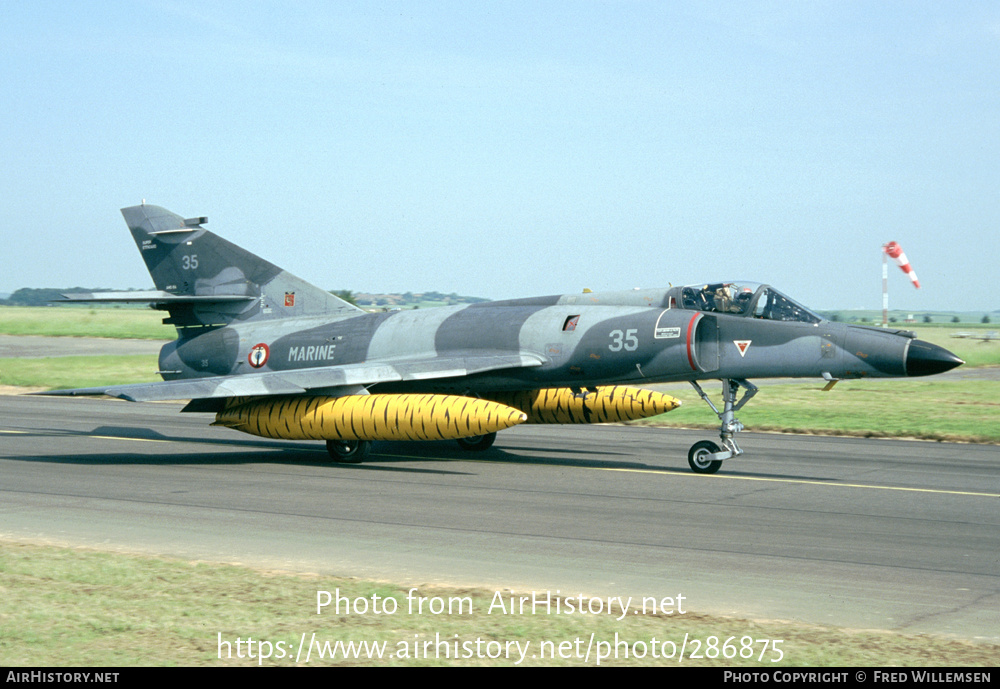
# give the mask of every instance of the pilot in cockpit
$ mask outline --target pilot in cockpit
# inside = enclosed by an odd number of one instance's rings
[[[748,311],[753,295],[753,291],[745,288],[737,294],[734,303],[735,313],[745,313]]]
[[[752,293],[742,292],[732,283],[719,285],[713,294],[714,311],[721,313],[740,314],[744,313],[748,305],[749,300],[752,296]]]
[[[729,289],[727,285],[723,284],[718,287],[715,291],[713,301],[715,311],[721,313],[729,313],[730,311],[731,301],[729,293]]]

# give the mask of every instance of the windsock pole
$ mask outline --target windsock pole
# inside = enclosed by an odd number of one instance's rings
[[[882,327],[887,327],[888,321],[888,282],[887,277],[888,273],[887,264],[887,253],[885,250],[885,246],[883,246],[882,257],[882,310],[883,316],[882,323]]]

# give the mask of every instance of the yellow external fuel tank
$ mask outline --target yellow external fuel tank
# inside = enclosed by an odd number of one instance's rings
[[[527,414],[529,424],[549,423],[554,424],[607,423],[627,421],[650,417],[670,411],[680,406],[681,401],[668,395],[650,390],[620,386],[602,386],[593,391],[574,392],[571,388],[555,388],[505,393],[492,393],[488,395],[489,399],[520,410]]]
[[[310,396],[240,397],[227,400],[225,409],[217,414],[215,424],[267,438],[303,440],[437,440],[467,438],[497,432],[525,421],[527,417],[524,412],[498,402],[454,395],[416,394],[375,394],[336,397]]]

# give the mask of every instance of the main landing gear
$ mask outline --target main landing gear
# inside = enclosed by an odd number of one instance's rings
[[[721,420],[720,437],[723,448],[711,441],[699,441],[690,448],[688,457],[689,465],[695,473],[710,474],[717,472],[721,466],[722,461],[743,454],[743,450],[735,443],[734,435],[745,428],[735,416],[735,412],[742,408],[758,391],[757,387],[743,379],[722,379],[723,389],[723,411],[719,411],[695,380],[690,382],[700,396],[711,408]],[[737,402],[736,396],[740,386],[746,390]]]
[[[463,450],[470,451],[484,451],[492,446],[497,436],[497,432],[492,432],[484,435],[460,438],[456,441]]]
[[[356,464],[363,462],[370,450],[371,442],[366,440],[347,440],[335,439],[326,441],[327,451],[334,462]]]
[[[334,462],[355,464],[362,463],[370,452],[371,442],[364,440],[347,440],[336,439],[325,441],[328,453]],[[463,450],[472,451],[485,451],[492,446],[496,438],[496,431],[482,435],[457,439],[457,443]]]

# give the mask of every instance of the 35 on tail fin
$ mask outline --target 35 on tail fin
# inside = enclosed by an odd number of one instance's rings
[[[68,297],[75,301],[148,301],[169,312],[170,317],[164,321],[180,328],[200,328],[227,325],[234,322],[317,315],[334,317],[357,315],[361,310],[203,228],[208,218],[200,217],[186,219],[161,207],[143,204],[122,209],[122,213],[157,288],[156,292],[134,293],[106,293]]]

